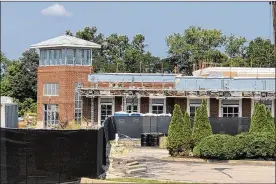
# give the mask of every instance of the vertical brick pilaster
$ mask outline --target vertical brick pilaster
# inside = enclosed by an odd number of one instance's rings
[[[116,95],[115,100],[115,112],[120,111],[122,111],[122,97],[117,97]]]
[[[251,99],[249,98],[243,98],[242,101],[242,117],[251,117]]]
[[[219,117],[219,100],[214,98],[210,98],[210,117]]]
[[[149,97],[141,97],[140,104],[141,102],[140,107],[140,112],[143,113],[149,113]]]

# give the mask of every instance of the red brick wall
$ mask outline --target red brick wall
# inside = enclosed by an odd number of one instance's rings
[[[214,98],[210,98],[210,117],[218,117],[219,115],[219,100]]]
[[[172,114],[173,112],[175,102],[175,98],[171,97],[167,97],[166,100],[166,112]]]
[[[187,99],[185,98],[175,98],[175,104],[178,104],[180,107],[182,111],[182,112],[186,112],[187,108]]]
[[[251,117],[251,99],[249,98],[243,98],[242,101],[242,117]]]
[[[149,111],[149,97],[141,97],[140,104],[140,113],[148,113]]]
[[[45,67],[39,67],[37,73],[38,77],[37,86],[37,109],[38,121],[41,121],[43,117],[43,104],[58,104],[59,108],[59,115],[61,120],[69,120],[69,121],[74,119],[74,85],[77,81],[83,83],[84,87],[88,87],[91,85],[88,81],[88,76],[91,72],[91,67],[85,66],[49,66]],[[43,96],[43,83],[59,83],[59,96],[55,96],[49,97],[47,96]]]
[[[117,96],[119,97],[117,97],[116,95],[115,100],[115,112],[120,111],[122,111],[122,97]]]

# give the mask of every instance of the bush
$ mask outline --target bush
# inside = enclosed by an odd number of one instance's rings
[[[194,148],[193,152],[194,156],[201,157],[201,158],[216,159],[223,160],[228,159],[232,159],[236,158],[236,150],[238,149],[235,145],[236,141],[235,137],[230,135],[216,134],[217,135],[212,135],[205,138]]]
[[[266,132],[269,128],[268,128],[269,126],[267,118],[267,114],[265,105],[263,104],[255,103],[254,110],[254,112],[251,119],[250,127],[249,132],[252,133]]]
[[[180,106],[176,104],[174,107],[173,115],[169,126],[168,134],[168,138],[167,149],[168,149],[171,156],[177,156],[178,154],[183,155],[188,155],[190,151],[191,137],[191,130],[189,122],[185,121],[184,122],[184,117],[181,111]]]
[[[203,139],[193,150],[194,156],[204,158],[216,159],[225,160],[232,159],[255,158],[272,158],[275,153],[275,134],[269,133],[250,133],[242,133],[238,135],[234,136],[218,134],[209,136]]]
[[[271,113],[269,109],[266,109],[267,115],[267,127],[266,132],[270,132],[274,134],[275,134],[275,127],[274,118],[273,118]]]
[[[192,136],[193,143],[192,147],[193,147],[199,144],[200,141],[206,137],[207,137],[213,134],[212,131],[210,123],[208,117],[207,107],[207,103],[205,99],[204,99],[201,105],[196,111],[194,121]]]
[[[275,135],[276,134],[267,132],[255,133],[250,133],[246,132],[248,133],[243,133],[236,136],[239,143],[241,147],[241,153],[239,153],[240,157],[247,158],[272,158],[274,155],[276,146]]]

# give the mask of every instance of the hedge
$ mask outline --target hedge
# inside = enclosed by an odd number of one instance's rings
[[[209,136],[203,139],[193,150],[194,156],[204,158],[224,160],[232,159],[255,158],[272,158],[275,154],[275,134],[265,132],[261,133],[250,133],[246,132],[248,133],[243,133],[235,136],[219,134]]]

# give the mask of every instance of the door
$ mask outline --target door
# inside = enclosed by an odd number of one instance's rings
[[[112,103],[101,103],[101,124],[104,122],[107,117],[112,116]]]

